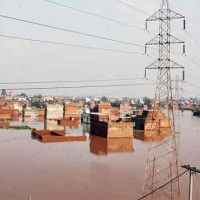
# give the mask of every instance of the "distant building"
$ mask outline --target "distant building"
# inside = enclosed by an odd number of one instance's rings
[[[107,138],[99,137],[94,135],[90,135],[90,152],[96,155],[100,156],[107,155],[111,153],[117,153],[132,152],[134,151],[133,144],[133,139],[131,138]]]
[[[7,96],[7,93],[5,89],[2,89],[1,96],[5,96],[3,97]]]
[[[81,119],[81,115],[83,112],[83,103],[73,103],[65,102],[64,105],[64,114],[63,118],[68,119],[72,118],[76,118],[80,120]]]
[[[88,124],[90,124],[90,111],[89,107],[84,107],[83,110],[83,114],[81,116],[82,122]]]
[[[117,108],[111,108],[113,107],[109,104],[111,103],[100,103],[97,107],[97,111],[96,113],[92,113],[90,114],[91,122],[91,134],[98,135],[103,137],[112,138],[127,138],[125,137],[132,138],[133,136],[133,129],[134,123],[130,122],[124,122],[119,120],[119,109]]]
[[[45,118],[48,119],[53,119],[51,120],[55,119],[53,120],[59,119],[63,119],[63,105],[55,104],[46,104],[45,111]]]

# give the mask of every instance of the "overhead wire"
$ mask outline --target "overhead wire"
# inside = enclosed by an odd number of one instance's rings
[[[186,82],[186,81],[183,82],[190,86],[194,87],[198,89],[200,89],[200,87],[194,84]]]
[[[192,58],[190,56],[186,55],[186,58],[189,60],[198,67],[200,68],[200,64]]]
[[[150,16],[151,16],[150,14],[145,11],[142,11],[144,10],[138,8],[135,6],[134,6],[131,4],[126,3],[120,0],[113,0],[115,1],[126,6],[131,8],[145,15]],[[192,36],[192,35],[189,31],[185,30],[184,29],[179,27],[179,26],[173,24],[171,25],[175,27],[180,30],[181,30],[187,35],[188,35],[191,40],[200,47],[200,42]]]
[[[196,93],[190,92],[184,89],[182,89],[182,93],[184,93],[194,96],[194,95],[199,96],[200,96],[200,93]]]
[[[35,25],[44,27],[57,30],[62,31],[68,32],[71,33],[85,36],[89,37],[96,38],[109,41],[118,43],[123,44],[129,45],[131,46],[135,46],[139,47],[144,48],[144,45],[142,45],[134,43],[123,41],[102,36],[98,35],[94,35],[89,33],[85,33],[80,31],[70,30],[72,29],[63,28],[55,26],[45,24],[32,21],[19,18],[9,16],[5,15],[1,15],[0,13],[0,17],[3,18],[7,19],[21,22]]]
[[[195,44],[197,44],[200,48],[200,44],[199,41],[192,36],[189,32],[185,30],[185,33],[192,39]]]
[[[200,42],[192,36],[192,35],[189,31],[179,27],[179,26],[173,24],[171,25],[178,29],[183,31],[194,43],[200,47]]]
[[[131,8],[138,11],[139,12],[148,16],[149,16],[151,15],[146,12],[130,4],[124,2],[120,0],[114,0],[117,2],[121,4]]]
[[[133,9],[147,16],[151,16],[150,14],[144,11],[143,10],[136,7],[131,4],[126,3],[120,0],[114,0],[117,2]],[[176,27],[177,29],[181,30],[192,39],[194,43],[198,45],[200,48],[200,42],[192,36],[192,34],[188,31],[183,29],[176,25],[172,24],[172,26]]]
[[[132,5],[132,4],[125,3],[124,1],[118,0],[114,0],[117,2],[131,8],[149,17],[152,15],[148,13],[147,12],[142,10],[142,9],[137,8],[137,7]],[[182,30],[181,28],[175,25],[172,25],[175,27]],[[188,32],[186,31],[185,31],[186,33]]]
[[[197,184],[199,183],[197,183],[194,181],[193,180],[194,185],[194,189],[196,193],[197,197],[199,197],[200,196],[199,193],[199,188]],[[196,178],[196,179],[200,184],[200,179],[198,178],[198,174],[194,174]]]
[[[184,57],[190,61],[198,67],[200,68],[200,64],[199,63],[189,56],[188,55],[188,54],[178,52],[172,51],[174,52],[170,52],[172,53],[180,55]]]
[[[130,24],[114,19],[110,18],[94,13],[84,10],[79,9],[68,5],[59,3],[54,1],[48,0],[43,0],[45,1],[52,4],[63,7],[76,11],[81,13],[90,15],[91,16],[99,18],[105,20],[116,23],[118,24],[127,26],[135,29],[142,30],[144,31],[144,29],[140,27]]]
[[[199,174],[194,174],[197,176],[195,176],[198,181],[199,183],[200,181],[200,176],[197,175]]]
[[[0,37],[3,37],[17,39],[35,42],[47,43],[51,44],[60,45],[77,47],[91,49],[106,51],[121,52],[121,53],[134,54],[139,54],[143,55],[143,53],[137,52],[133,52],[116,49],[109,49],[96,47],[81,45],[72,44],[56,42],[52,41],[42,40],[28,38],[22,37],[12,36],[4,35],[0,35]],[[23,22],[32,24],[60,30],[70,32],[79,34],[91,37],[95,37],[101,39],[107,40],[120,43],[127,44],[140,47],[144,47],[144,46],[132,43],[122,41],[104,37],[76,31],[62,28],[44,24],[30,21],[22,19],[12,17],[3,15],[0,15],[0,17],[6,18],[8,19],[15,20]],[[68,7],[71,9],[72,9],[99,17],[118,23],[118,22],[125,25],[129,25],[128,24],[102,16],[99,15],[99,16],[93,13],[90,13],[86,11],[80,10],[66,5],[62,5],[61,3],[61,6]],[[126,6],[127,6],[132,8],[146,15],[150,15],[149,14],[131,5],[119,0],[114,0]],[[108,85],[106,86],[80,86],[83,87],[104,87],[123,86],[128,86],[126,85]],[[49,0],[44,0],[50,3],[59,4],[59,3],[54,2]],[[200,67],[200,65],[193,60],[193,63]],[[25,82],[28,83],[37,83],[35,82]],[[195,85],[191,84],[189,85],[192,86],[196,87]],[[66,88],[75,88],[73,87],[63,87]],[[36,88],[24,88],[27,89],[34,89]],[[64,88],[62,87],[56,87],[56,89],[60,88]],[[6,83],[9,84],[13,84],[11,83]],[[188,35],[190,34],[186,32]],[[54,88],[50,88],[48,89],[52,89]],[[188,55],[187,58],[189,58]],[[190,60],[192,60],[191,57]],[[5,84],[3,83],[2,83],[0,84]],[[39,89],[40,88],[38,88],[35,89]],[[191,38],[192,40],[192,35]]]
[[[151,15],[146,12],[140,9],[139,9],[136,7],[130,4],[124,2],[120,0],[114,0],[117,2],[124,5],[129,7],[133,9],[138,11],[139,12],[149,16]],[[200,64],[199,63],[195,61],[191,58],[185,54],[173,51],[170,53],[178,54],[186,56],[186,58],[187,58],[194,64],[199,67],[200,67]],[[198,44],[199,44],[197,40],[196,41],[188,31],[184,31],[192,40]],[[200,89],[197,85],[188,83],[189,82],[184,82],[187,84],[193,87],[197,87],[196,88]],[[179,27],[174,25],[176,27],[180,29]]]
[[[193,80],[197,80],[196,77],[191,76],[187,74],[186,78],[188,78],[193,81]]]
[[[186,54],[181,53],[177,52],[170,52],[173,53],[183,56],[185,58],[197,67],[200,68],[200,64],[195,60]]]
[[[190,97],[199,97],[200,95],[200,93],[196,93],[188,91],[184,89],[182,91],[182,96],[184,96],[186,94],[190,95]]]
[[[144,80],[143,78],[139,78],[127,79],[123,78],[125,79],[99,79],[83,80],[60,80],[44,81],[31,81],[15,82],[0,82],[0,85],[8,85],[29,84],[41,84],[58,83],[80,83],[97,82],[104,82],[121,81],[129,81],[140,80]]]
[[[129,83],[127,84],[118,84],[102,85],[90,85],[74,86],[62,86],[46,87],[36,87],[20,88],[4,88],[5,90],[9,90],[13,91],[18,90],[41,90],[58,89],[75,89],[92,88],[102,88],[113,87],[117,87],[134,86],[145,86],[154,85],[154,83]]]
[[[126,51],[127,50],[113,49],[105,48],[89,46],[85,45],[81,45],[75,44],[65,43],[53,41],[45,40],[36,39],[24,37],[15,36],[0,34],[0,37],[12,39],[22,40],[32,42],[36,42],[48,44],[57,45],[66,46],[82,48],[86,49],[95,50],[106,51],[119,53],[130,54],[135,54],[142,55],[144,54],[140,52]]]
[[[174,181],[183,175],[187,172],[189,171],[187,170],[183,172],[177,176],[166,183],[156,189],[145,195],[139,198],[138,200],[141,200],[149,196],[150,195],[151,195],[157,191],[161,189]]]

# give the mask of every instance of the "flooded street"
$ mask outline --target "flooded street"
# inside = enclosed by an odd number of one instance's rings
[[[31,139],[31,131],[22,131],[0,130],[0,186],[0,199],[5,200],[57,200],[73,199],[102,200],[100,199],[111,200],[122,199],[127,200],[136,199],[140,196],[144,177],[146,155],[149,143],[136,139],[130,141],[130,139],[119,142],[114,140],[106,141],[108,140],[87,134],[87,142],[44,143]],[[190,111],[186,111],[181,114],[180,120],[181,126],[181,133],[179,136],[179,146],[180,164],[189,164],[200,169],[200,118],[193,117]],[[188,199],[188,190],[189,172],[180,178],[182,195],[181,199]],[[194,176],[194,195],[193,199],[197,200],[200,199],[200,174],[198,179]],[[32,127],[44,127],[40,123]]]

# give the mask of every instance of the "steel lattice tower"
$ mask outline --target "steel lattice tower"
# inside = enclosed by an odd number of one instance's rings
[[[181,79],[179,79],[178,74],[175,78],[175,86],[174,90],[175,88],[174,95],[174,99],[178,105],[178,103],[182,94],[183,80]]]
[[[181,111],[179,109],[179,104],[180,98],[182,94],[183,81],[181,78],[180,80],[177,74],[174,81],[175,82],[174,91],[174,104],[175,110],[174,114],[175,118],[175,125],[176,123],[175,129],[175,133],[180,133],[181,125]]]
[[[154,145],[149,148],[148,153],[146,165],[146,169],[143,192],[144,195],[153,192],[151,196],[152,199],[179,199],[179,183],[178,179],[172,182],[162,189],[155,192],[152,191],[159,189],[158,188],[174,178],[178,175],[178,166],[177,149],[175,133],[174,117],[173,106],[173,93],[172,88],[171,69],[185,69],[175,62],[171,60],[170,53],[171,45],[178,43],[183,44],[183,51],[185,51],[185,47],[184,42],[175,37],[171,35],[171,21],[175,19],[184,19],[184,30],[185,28],[185,17],[171,10],[170,11],[168,0],[162,0],[162,4],[160,10],[151,16],[146,20],[146,29],[147,27],[147,22],[152,21],[159,21],[159,34],[147,43],[146,47],[150,45],[157,45],[159,48],[159,58],[149,66],[145,68],[145,77],[146,75],[146,69],[157,69],[158,71],[157,82],[155,96],[154,107],[154,111],[163,110],[165,115],[160,116],[160,119],[164,119],[169,124],[164,128],[159,125],[154,135]],[[165,111],[161,105],[163,102],[167,105]],[[161,135],[165,137],[160,142]],[[152,122],[155,118],[153,114]]]

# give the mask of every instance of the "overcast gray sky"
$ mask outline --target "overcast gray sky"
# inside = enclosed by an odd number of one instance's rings
[[[38,43],[0,37],[0,63],[1,77],[0,82],[25,81],[78,80],[125,78],[139,78],[144,76],[144,68],[157,58],[157,52],[150,50],[147,53],[153,57],[143,55],[101,51],[72,47]],[[150,23],[148,27],[151,33],[141,30],[111,22],[78,12],[65,7],[61,7],[43,0],[0,0],[0,14],[64,28],[82,32],[138,44],[143,45],[157,34],[157,23]],[[186,42],[186,57],[178,54],[172,54],[172,59],[185,67],[187,82],[195,86],[183,85],[186,92],[183,96],[200,96],[200,86],[199,82],[200,68],[200,58],[199,54],[200,48],[200,28],[199,24],[200,14],[199,10],[200,4],[199,0],[169,0],[171,9],[185,16],[187,20],[187,30],[192,37],[174,26],[182,27],[182,20],[173,22],[172,31],[173,35]],[[118,49],[128,51],[144,53],[144,49],[142,48],[89,37],[24,23],[5,19],[0,17],[0,34],[66,43],[81,45],[86,45],[103,48]],[[121,4],[114,0],[51,0],[53,1],[107,17],[128,23],[138,27],[144,28],[145,20],[148,16],[131,8]],[[41,93],[45,94],[66,95],[103,95],[126,96],[138,97],[143,96],[154,96],[154,85],[136,86],[101,88],[73,89],[42,90],[24,91],[30,94],[36,94]],[[93,85],[135,83],[149,83],[149,81],[140,80],[134,81],[117,81],[101,83],[73,83],[30,85],[0,85],[0,88],[60,86]],[[122,0],[150,14],[152,14],[159,9],[162,0]],[[148,71],[149,78],[156,79],[157,71]],[[182,46],[177,45],[172,49],[177,52],[182,52]],[[174,71],[173,76],[177,74],[181,77],[181,71]],[[199,62],[199,66],[193,62]]]

